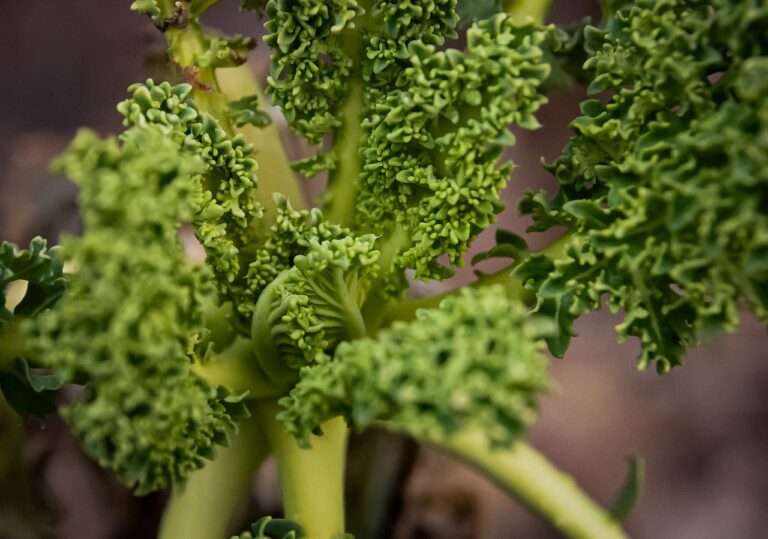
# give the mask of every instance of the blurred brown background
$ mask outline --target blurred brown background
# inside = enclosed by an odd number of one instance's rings
[[[635,344],[616,345],[612,328],[617,318],[601,311],[578,321],[578,336],[564,360],[554,362],[560,392],[544,399],[541,417],[531,434],[532,442],[604,504],[610,501],[622,483],[627,454],[645,455],[647,463],[647,486],[627,525],[632,537],[654,539],[760,539],[768,536],[768,343],[765,329],[747,316],[740,334],[724,336],[690,353],[686,365],[663,377],[634,370]],[[106,135],[120,129],[115,104],[125,96],[125,88],[159,67],[146,59],[158,56],[158,36],[146,19],[128,11],[129,1],[79,0],[0,0],[0,238],[23,243],[39,233],[55,242],[61,232],[78,232],[74,187],[64,179],[49,174],[46,163],[63,148],[79,126],[88,126]],[[0,539],[108,539],[153,537],[165,494],[136,499],[83,455],[63,424],[54,418],[45,425],[30,422],[21,433],[5,409],[0,412]],[[374,447],[379,491],[392,492],[379,517],[382,537],[452,539],[542,539],[556,536],[488,482],[433,450],[373,433],[356,438],[351,468],[366,467],[363,448]],[[521,135],[513,156],[518,165],[507,193],[511,208],[500,221],[506,226],[522,232],[527,220],[514,216],[515,201],[524,188],[553,184],[539,164],[539,157],[553,158],[568,139],[567,121],[575,116],[584,90],[576,89],[571,95],[555,94],[540,116],[544,129]],[[250,499],[240,510],[241,521],[279,511],[273,469],[269,466],[259,474]],[[261,23],[251,14],[239,15],[236,0],[223,0],[205,19],[213,26],[254,36],[262,34]],[[595,1],[556,1],[551,20],[564,23],[596,11]],[[262,43],[253,54],[254,69],[264,73],[267,53]],[[466,268],[448,286],[468,280],[472,272]],[[24,436],[22,460],[12,458]],[[476,245],[479,250],[493,239],[488,233]],[[351,501],[357,501],[360,487],[352,483]],[[288,144],[295,156],[301,145]],[[547,240],[533,237],[535,246]]]

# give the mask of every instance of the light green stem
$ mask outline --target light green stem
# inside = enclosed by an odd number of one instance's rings
[[[268,452],[267,446],[256,420],[251,418],[240,422],[240,432],[232,438],[230,447],[219,449],[215,460],[207,463],[205,467],[191,475],[185,485],[175,486],[161,523],[159,539],[223,539],[228,531],[234,513],[251,483],[254,472],[265,458]]]
[[[270,447],[277,461],[286,518],[296,521],[303,527],[306,539],[330,539],[343,533],[345,528],[343,487],[348,429],[342,418],[336,418],[322,424],[323,435],[311,437],[311,449],[300,448],[296,441],[275,418],[279,408],[275,402],[263,402],[258,405],[257,413],[269,441]]]
[[[239,393],[248,391],[249,398],[256,399],[276,398],[287,393],[295,382],[297,373],[286,367],[285,372],[291,376],[284,379],[277,379],[268,375],[260,365],[255,355],[252,340],[238,336],[230,346],[216,353],[214,360],[203,362],[197,362],[192,365],[192,370],[211,384],[227,387]]]
[[[280,137],[280,132],[275,122],[261,129],[250,125],[236,128],[254,148],[254,156],[259,165],[258,176],[259,187],[258,192],[260,201],[267,211],[273,213],[275,208],[272,193],[282,193],[288,198],[293,208],[298,210],[305,209],[307,205],[299,184],[291,167]],[[216,78],[223,94],[231,101],[252,95],[257,95],[260,109],[269,113],[269,107],[261,89],[247,64],[234,68],[223,68],[216,70]]]
[[[523,442],[518,442],[508,449],[490,450],[486,437],[480,432],[467,432],[457,434],[437,445],[481,472],[505,491],[539,515],[566,537],[572,539],[627,539],[628,537],[617,522],[607,512],[588,497],[578,486],[572,478],[558,469],[536,450]]]
[[[249,126],[235,128],[227,115],[229,101],[252,95],[258,95],[260,108],[268,112],[265,98],[249,67],[245,65],[234,68],[215,69],[197,66],[197,56],[205,51],[208,41],[197,19],[193,16],[183,28],[169,28],[165,30],[169,56],[184,70],[193,69],[198,86],[193,85],[194,99],[199,108],[215,117],[225,130],[231,134],[240,133],[254,148],[255,157],[259,165],[259,188],[256,193],[268,216],[274,217],[275,207],[272,194],[276,192],[284,194],[289,200],[294,209],[305,209],[306,205],[303,194],[292,170],[280,138],[279,130],[274,123],[264,128]],[[172,11],[172,1],[162,0],[161,7],[166,18]]]
[[[206,39],[198,22],[194,19],[189,21],[185,28],[169,28],[164,32],[169,46],[168,51],[171,59],[190,75],[194,74],[193,94],[195,102],[199,109],[212,115],[228,133],[234,134],[233,126],[226,114],[228,102],[225,96],[221,93],[213,68],[209,67],[198,67],[197,62],[197,57],[206,50]]]
[[[361,118],[363,110],[363,85],[361,81],[353,80],[350,84],[350,91],[342,110],[342,128],[334,145],[334,149],[338,157],[338,162],[335,170],[331,173],[329,181],[329,202],[325,212],[330,220],[345,226],[349,226],[353,224],[355,204],[360,173],[362,169],[361,157],[358,153],[359,146],[364,135],[361,125]]]
[[[356,59],[353,73],[350,77],[348,93],[340,109],[341,125],[334,140],[333,149],[338,159],[336,167],[329,175],[328,202],[324,211],[329,220],[345,226],[352,226],[354,219],[354,212],[360,174],[362,170],[362,160],[359,150],[364,134],[362,127],[362,118],[365,110],[364,93],[364,84],[360,70],[359,57],[365,52],[359,30],[353,29],[346,32],[344,38],[345,49]]]
[[[518,21],[523,22],[530,16],[536,23],[543,24],[553,0],[504,0],[502,3],[503,10],[515,17]]]

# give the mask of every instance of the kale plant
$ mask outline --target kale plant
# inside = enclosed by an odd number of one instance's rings
[[[216,0],[136,0],[131,6],[161,30],[185,83],[147,81],[134,85],[118,108],[126,129],[111,139],[83,130],[53,166],[78,184],[84,231],[51,249],[38,237],[26,251],[6,242],[0,248],[0,390],[21,416],[54,413],[53,395],[65,383],[84,387],[75,399],[58,408],[91,457],[140,495],[171,485],[174,491],[160,530],[162,539],[222,538],[255,468],[270,454],[277,458],[286,519],[262,518],[240,537],[344,538],[343,475],[348,432],[376,425],[436,445],[477,469],[556,528],[565,538],[600,539],[627,537],[619,524],[639,494],[640,472],[634,469],[614,508],[603,510],[523,439],[536,414],[538,396],[553,389],[546,350],[558,358],[568,349],[574,319],[604,305],[622,315],[616,337],[640,339],[639,368],[653,364],[661,374],[681,364],[687,350],[719,332],[738,330],[740,311],[747,310],[768,324],[768,40],[768,3],[763,0],[605,0],[602,21],[565,28],[543,24],[549,1],[365,0],[244,0],[242,8],[263,13],[272,60],[264,94],[244,62],[254,40],[205,32],[198,19]],[[464,264],[471,244],[505,209],[500,195],[514,174],[506,149],[515,144],[514,128],[533,130],[549,92],[575,77],[589,86],[570,142],[548,168],[560,183],[557,192],[527,192],[518,209],[534,218],[530,232],[562,229],[560,239],[535,251],[517,234],[499,229],[496,246],[472,259],[507,258],[509,265],[462,288],[423,298],[407,294],[413,282],[443,280]],[[289,163],[269,114],[268,99],[281,111],[291,131],[314,148],[310,157]],[[298,178],[328,174],[327,190],[316,206],[307,203]],[[205,263],[189,262],[178,234],[189,226],[206,252]],[[13,308],[5,298],[11,281],[27,281],[26,294]]]

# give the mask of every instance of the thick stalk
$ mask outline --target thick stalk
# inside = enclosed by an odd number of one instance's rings
[[[275,418],[279,410],[277,403],[264,401],[258,404],[256,413],[268,438],[271,450],[276,457],[286,517],[299,523],[305,531],[305,539],[330,539],[345,532],[343,486],[348,430],[342,418],[331,419],[322,425],[323,435],[311,437],[311,449],[300,448],[296,441]]]
[[[250,125],[236,128],[254,148],[254,156],[258,163],[258,194],[260,201],[267,211],[274,213],[274,202],[271,194],[276,192],[281,193],[288,198],[293,208],[298,210],[305,209],[307,205],[299,184],[291,167],[280,137],[279,130],[275,122],[261,129]],[[231,101],[257,94],[260,109],[269,113],[269,107],[261,89],[247,64],[234,68],[221,68],[216,71],[216,77],[222,93]]]
[[[396,226],[390,235],[379,241],[381,254],[377,262],[378,268],[378,277],[371,286],[370,291],[361,310],[368,333],[374,333],[382,324],[385,320],[388,312],[387,306],[392,305],[392,299],[386,289],[386,276],[390,274],[397,255],[410,241],[408,234],[403,226]]]
[[[509,494],[543,518],[565,537],[572,539],[628,539],[627,535],[613,518],[582,491],[571,477],[558,469],[532,447],[522,442],[518,442],[508,449],[490,449],[486,438],[482,432],[464,432],[455,435],[436,445],[479,471]]]
[[[250,418],[241,422],[239,433],[233,437],[230,447],[219,449],[215,460],[208,462],[204,468],[193,473],[184,485],[174,487],[170,501],[164,513],[158,539],[217,539],[226,537],[233,515],[250,486],[255,471],[267,455],[268,451],[266,442],[256,420]]]

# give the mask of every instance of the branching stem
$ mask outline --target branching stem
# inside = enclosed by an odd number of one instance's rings
[[[198,21],[192,18],[183,28],[169,27],[165,31],[169,54],[187,76],[191,76],[195,102],[199,108],[215,117],[225,130],[231,134],[241,133],[254,148],[254,156],[259,165],[259,187],[257,195],[269,218],[276,214],[272,193],[279,192],[286,196],[294,209],[301,210],[307,207],[302,191],[292,170],[280,138],[279,130],[275,124],[262,128],[252,126],[234,127],[227,115],[229,101],[257,94],[260,108],[269,113],[266,100],[261,89],[247,64],[234,68],[215,69],[197,66],[196,57],[205,50],[206,38]],[[163,5],[164,12],[171,13],[173,1],[164,0]]]
[[[230,522],[242,499],[250,486],[254,472],[263,461],[268,452],[266,441],[255,419],[251,418],[240,422],[238,434],[233,436],[230,447],[219,449],[215,460],[207,463],[205,467],[192,474],[184,485],[174,486],[171,498],[164,513],[158,539],[201,539],[224,538],[229,530]]]
[[[277,421],[276,416],[279,409],[275,402],[263,401],[257,404],[256,415],[261,423],[277,461],[286,517],[299,523],[305,531],[305,539],[329,539],[344,532],[344,505],[343,488],[348,430],[342,418],[336,418],[322,424],[323,436],[312,436],[310,448],[306,449],[299,447],[294,437],[286,432],[282,424]]]
[[[542,455],[526,443],[518,442],[508,449],[490,449],[486,438],[482,432],[462,432],[436,445],[479,471],[504,490],[543,518],[564,536],[570,539],[628,539],[627,535],[609,513],[595,503],[582,491],[571,477],[559,470]]]
[[[263,128],[247,125],[236,129],[254,149],[254,157],[258,163],[258,191],[259,199],[269,215],[274,215],[275,209],[272,193],[281,193],[287,197],[292,207],[297,210],[305,209],[307,205],[299,183],[291,167],[281,140],[278,125],[274,122]],[[246,96],[257,95],[260,109],[270,112],[267,101],[248,64],[233,68],[221,68],[216,71],[216,77],[222,93],[230,102]]]

